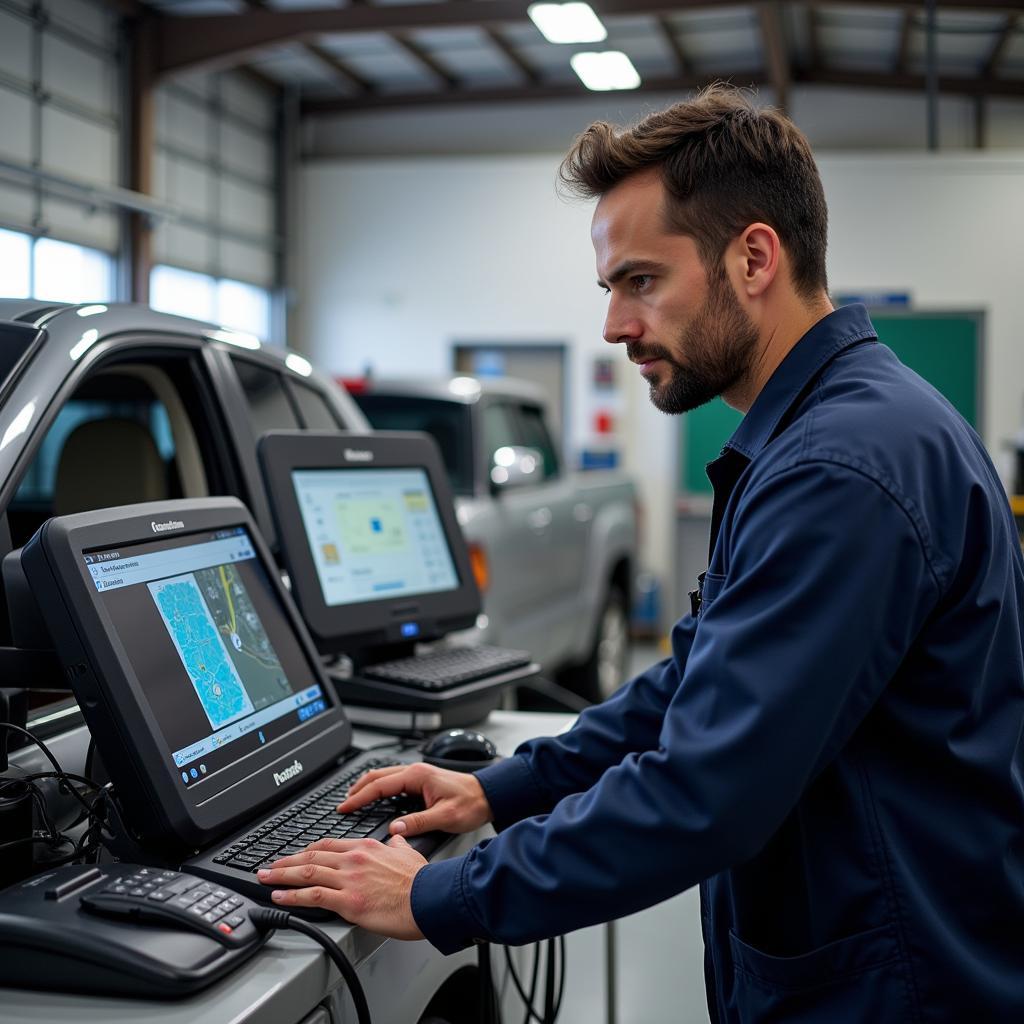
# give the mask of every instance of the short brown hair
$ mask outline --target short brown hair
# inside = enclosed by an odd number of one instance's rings
[[[826,288],[827,209],[821,182],[807,139],[788,118],[772,108],[758,108],[744,91],[718,83],[691,99],[649,115],[628,129],[598,121],[579,136],[560,167],[559,179],[570,192],[588,198],[599,197],[633,174],[651,168],[660,168],[665,187],[672,200],[667,211],[671,229],[693,237],[706,267],[717,268],[728,243],[751,223],[762,221],[774,227],[789,254],[794,286],[805,299]]]

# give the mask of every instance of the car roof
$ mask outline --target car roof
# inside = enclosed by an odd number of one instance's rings
[[[366,394],[396,395],[444,400],[465,404],[473,404],[483,396],[495,396],[524,400],[544,406],[547,398],[539,387],[529,381],[506,377],[496,378],[453,375],[434,378],[371,378],[366,380],[362,392]]]
[[[28,299],[0,299],[0,320],[23,322],[47,330],[45,349],[71,350],[82,342],[85,332],[97,331],[89,345],[120,334],[147,332],[182,335],[212,342],[224,342],[253,353],[258,353],[280,363],[286,363],[290,354],[286,349],[264,343],[254,336],[240,331],[224,328],[215,323],[153,310],[145,305],[129,303],[90,303],[70,304]]]

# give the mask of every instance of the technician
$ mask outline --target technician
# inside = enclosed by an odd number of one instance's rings
[[[881,345],[863,307],[832,308],[826,288],[826,204],[809,143],[789,120],[721,86],[622,129],[596,122],[579,138],[561,168],[564,182],[598,201],[592,227],[600,285],[610,296],[604,335],[638,365],[658,409],[680,415],[719,395],[746,415],[718,458],[706,468],[714,488],[710,566],[687,614],[672,630],[673,655],[579,718],[567,735],[525,743],[512,758],[471,777],[421,766],[371,772],[360,781],[342,810],[400,791],[422,793],[428,809],[395,823],[390,844],[326,840],[260,877],[304,887],[273,894],[280,905],[324,905],[375,931],[456,951],[478,938],[520,944],[632,913],[700,883],[710,1017],[716,1022],[1007,1022],[1024,1020],[1024,608],[1024,565],[1007,499],[980,439],[943,398]],[[402,838],[434,828],[466,832],[492,820],[500,834],[460,857],[428,865]]]

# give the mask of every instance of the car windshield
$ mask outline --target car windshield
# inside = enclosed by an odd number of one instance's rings
[[[473,493],[471,433],[468,419],[470,414],[469,408],[459,403],[408,396],[365,393],[353,395],[374,428],[382,430],[421,431],[432,435],[441,449],[445,467],[455,495],[469,495]]]

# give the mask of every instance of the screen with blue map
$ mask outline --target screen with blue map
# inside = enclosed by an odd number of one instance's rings
[[[86,566],[109,611],[168,744],[170,755],[184,786],[196,786],[239,757],[257,750],[327,710],[332,704],[311,669],[247,533],[234,528],[198,538],[194,535],[84,555]]]

